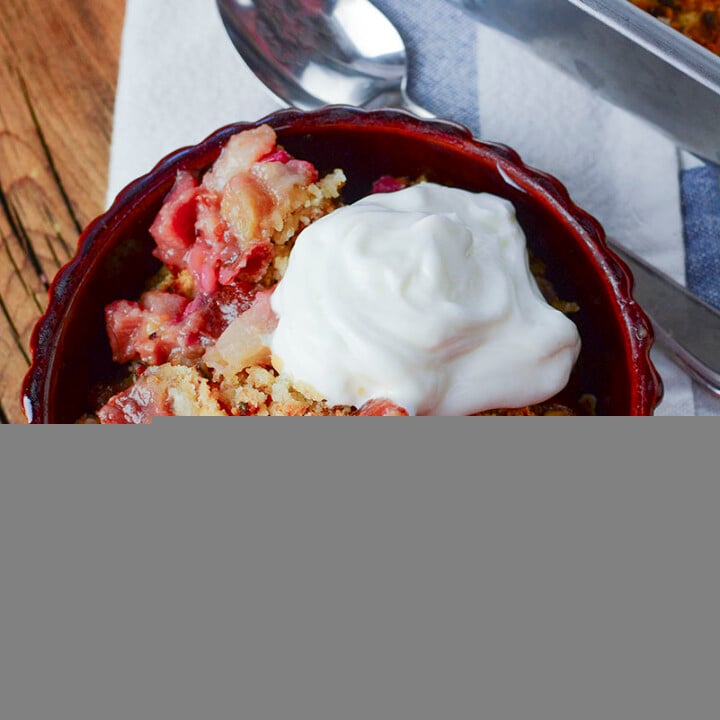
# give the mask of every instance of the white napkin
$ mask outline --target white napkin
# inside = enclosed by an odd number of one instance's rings
[[[600,220],[610,235],[638,252],[679,281],[685,279],[678,179],[678,159],[675,147],[647,125],[614,108],[536,58],[513,41],[477,25],[478,87],[466,90],[477,94],[482,138],[502,142],[515,148],[526,162],[554,175],[567,186],[574,201]],[[212,0],[127,0],[116,102],[107,199],[108,203],[131,180],[149,170],[161,157],[179,147],[198,142],[219,127],[235,121],[255,120],[281,107],[239,58],[226,34]],[[665,396],[657,414],[691,415],[697,412],[690,379],[657,347],[652,355],[665,383]]]

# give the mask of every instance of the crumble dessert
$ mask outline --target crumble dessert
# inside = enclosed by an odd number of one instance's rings
[[[720,54],[720,2],[716,0],[631,0],[634,4],[687,36],[716,54]]]
[[[284,293],[285,310],[280,311],[275,293],[296,257],[292,252],[302,231],[312,225],[314,231],[352,210],[340,201],[345,175],[339,168],[321,177],[311,162],[291,157],[278,143],[274,130],[266,125],[233,135],[210,170],[200,177],[181,169],[150,230],[162,268],[138,300],[115,300],[105,310],[106,328],[114,361],[128,368],[122,385],[106,389],[94,413],[82,417],[81,422],[144,423],[162,415],[242,416],[341,416],[430,414],[567,415],[577,411],[552,399],[565,384],[580,347],[575,326],[551,306],[568,315],[577,308],[556,298],[539,262],[528,263],[522,231],[507,225],[489,228],[497,235],[495,251],[475,245],[445,217],[448,233],[458,233],[455,264],[478,253],[488,267],[503,253],[509,253],[521,283],[507,291],[505,305],[493,317],[445,318],[465,328],[458,336],[437,336],[446,354],[432,366],[438,376],[458,358],[469,354],[464,344],[469,338],[478,345],[495,332],[504,344],[493,365],[513,363],[529,378],[508,376],[504,381],[510,407],[489,406],[456,412],[464,404],[439,400],[397,401],[391,389],[381,392],[382,373],[351,397],[317,390],[318,384],[286,370],[294,352],[279,356],[272,348],[274,335],[287,337],[287,310],[313,296],[322,283],[302,286],[298,294]],[[398,196],[385,202],[386,210],[400,201],[401,191],[426,194],[408,202],[425,205],[438,193],[468,193],[401,178],[381,177],[372,188],[376,198],[391,193]],[[436,233],[429,233],[426,253],[415,257],[419,276],[439,278],[444,302],[457,294],[456,279],[442,270],[445,243],[436,243]],[[468,206],[464,211],[469,223],[480,213],[484,224],[515,219],[508,202],[489,196],[482,198],[487,207]],[[512,308],[521,294],[537,312],[530,324],[517,325],[515,335],[496,331],[516,317]],[[518,339],[518,329],[532,334],[536,321],[549,332],[538,332],[538,351]],[[460,363],[453,376],[461,396],[468,377],[467,364]],[[331,375],[340,370],[330,346],[325,352]],[[407,261],[397,257],[375,272],[376,277]],[[411,379],[419,366],[417,353],[402,372]],[[528,402],[517,402],[516,385],[531,388]],[[296,326],[293,331],[301,343],[316,331]],[[430,313],[419,313],[417,338],[424,340],[423,322]],[[291,276],[303,277],[318,258],[313,258]],[[436,222],[438,216],[418,217],[418,227]],[[421,354],[423,363],[437,349],[431,346]],[[532,375],[536,368],[549,367],[549,373]],[[469,296],[478,299],[480,290],[473,285]],[[356,276],[354,269],[349,275],[336,275],[346,281]],[[382,248],[377,232],[369,239]],[[391,317],[392,307],[377,315]],[[403,284],[414,282],[405,272]],[[492,282],[504,282],[497,273]],[[353,235],[352,222],[346,236]]]

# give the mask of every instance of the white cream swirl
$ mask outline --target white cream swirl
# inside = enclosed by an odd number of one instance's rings
[[[465,415],[494,408],[520,407],[548,399],[565,386],[581,346],[578,331],[568,318],[545,302],[529,269],[525,238],[511,203],[493,195],[479,194],[429,183],[421,183],[397,192],[368,196],[313,223],[298,236],[285,275],[272,296],[272,306],[280,321],[269,342],[277,367],[296,381],[314,387],[330,404],[359,405],[372,398],[387,398],[414,415]]]

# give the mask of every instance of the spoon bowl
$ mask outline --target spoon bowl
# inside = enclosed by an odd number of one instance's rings
[[[246,64],[277,98],[303,110],[313,110],[329,104],[341,104],[368,107],[403,107],[422,117],[432,117],[431,113],[414,103],[407,95],[407,58],[404,41],[392,23],[374,6],[366,0],[216,0],[220,16],[231,40]]]

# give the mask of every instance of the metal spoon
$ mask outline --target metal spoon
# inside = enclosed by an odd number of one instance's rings
[[[407,94],[407,62],[404,42],[393,25],[369,0],[216,0],[221,18],[234,45],[251,70],[281,100],[302,109],[314,109],[327,104],[345,104],[368,107],[401,107],[427,119],[435,116],[411,100]],[[678,360],[691,376],[716,395],[720,396],[720,312],[642,259],[610,241],[611,246],[630,268],[635,278],[634,297],[651,319],[658,339]]]
[[[421,117],[433,117],[430,113],[412,101],[407,94],[407,60],[404,42],[394,26],[376,7],[366,0],[217,0],[217,6],[228,34],[244,61],[262,82],[281,100],[301,109],[309,110],[328,104],[344,104],[368,107],[402,107]]]

